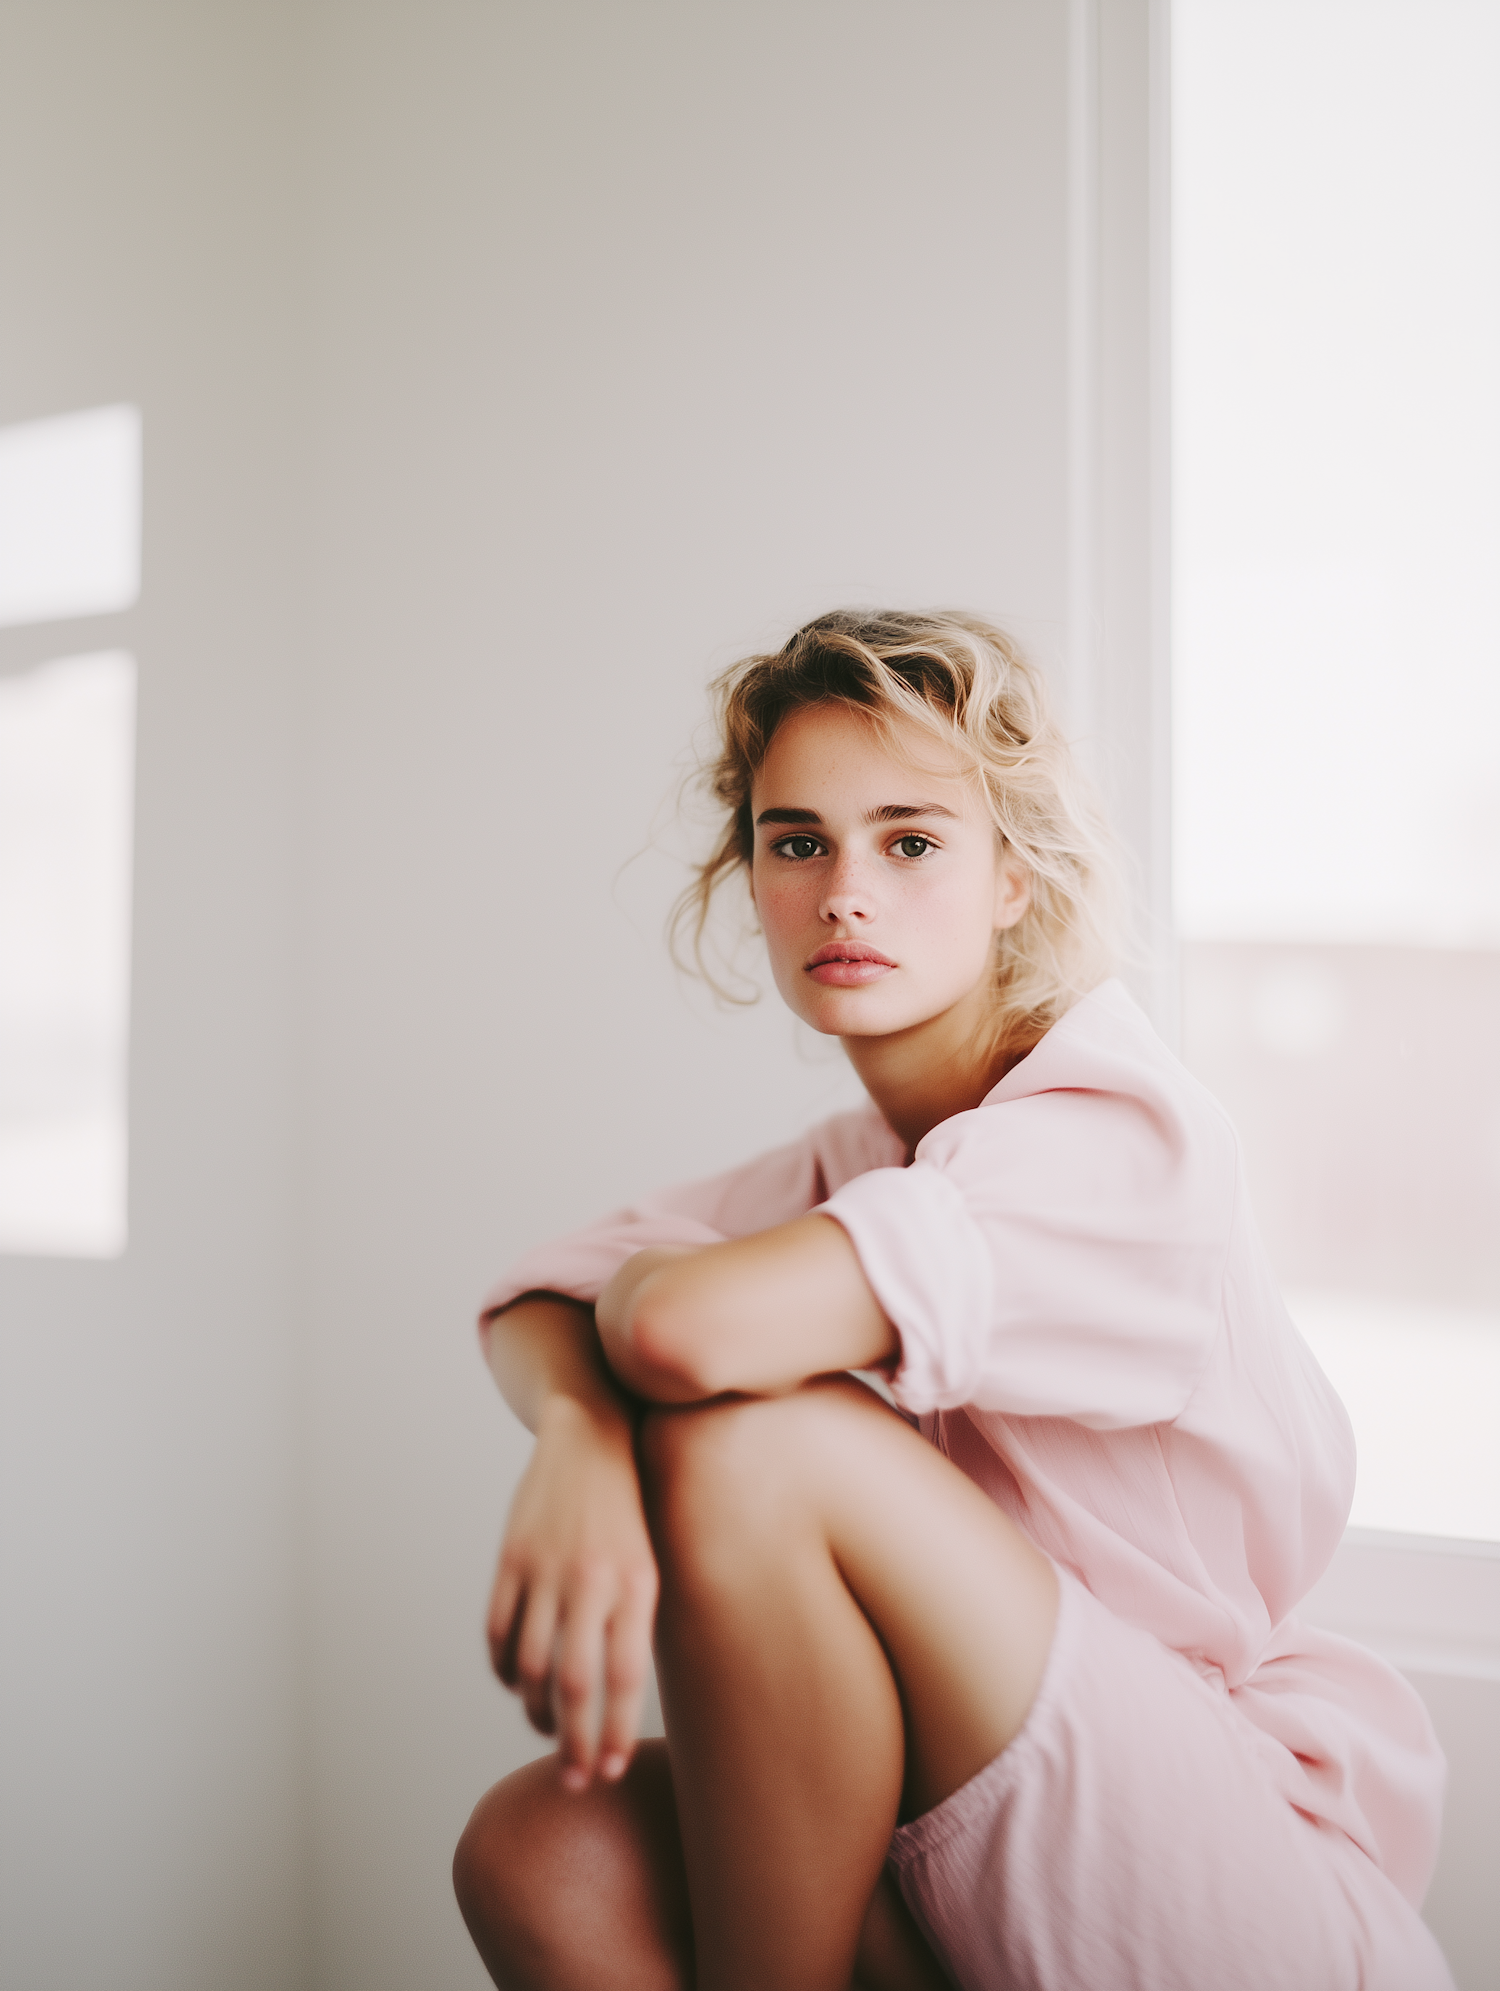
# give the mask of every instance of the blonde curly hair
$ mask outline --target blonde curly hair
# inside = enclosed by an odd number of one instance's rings
[[[982,790],[1006,855],[1025,869],[1031,902],[1018,924],[995,935],[993,1041],[1006,1048],[1029,1048],[1075,1001],[1117,970],[1123,947],[1128,896],[1118,846],[1051,710],[1044,679],[1005,631],[960,610],[919,613],[844,609],[826,613],[795,632],[779,651],[743,658],[713,681],[719,752],[703,769],[704,784],[727,818],[717,843],[677,902],[670,927],[675,957],[690,960],[716,991],[734,1001],[704,960],[704,940],[715,895],[732,877],[748,875],[754,853],[751,786],[778,726],[792,711],[825,703],[857,709],[893,742],[897,722],[912,722],[946,758],[954,753]]]

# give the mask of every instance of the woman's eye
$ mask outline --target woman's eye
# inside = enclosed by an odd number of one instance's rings
[[[798,860],[805,860],[817,854],[820,848],[818,841],[810,836],[793,836],[783,840],[777,847],[782,855]]]
[[[924,855],[931,847],[930,839],[918,834],[910,834],[898,840],[896,847],[899,854],[908,858],[918,858]]]

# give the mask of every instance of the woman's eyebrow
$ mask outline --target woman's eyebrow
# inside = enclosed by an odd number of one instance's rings
[[[893,804],[884,805],[868,813],[866,820],[873,823],[902,821],[917,817],[936,816],[958,821],[956,813],[942,805],[934,803],[922,803],[913,805]]]
[[[936,803],[898,804],[893,803],[880,806],[866,813],[865,821],[872,823],[896,822],[921,817],[941,817],[951,820],[959,820],[954,811]],[[822,826],[822,818],[810,808],[766,808],[756,819],[757,825],[793,824]]]

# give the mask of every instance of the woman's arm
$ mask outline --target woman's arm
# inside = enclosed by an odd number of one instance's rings
[[[876,1302],[843,1229],[816,1213],[745,1239],[706,1247],[666,1247],[637,1252],[607,1285],[596,1310],[552,1294],[527,1294],[488,1320],[487,1358],[505,1399],[538,1440],[512,1504],[489,1613],[488,1634],[496,1672],[521,1694],[533,1726],[559,1734],[564,1783],[582,1789],[596,1770],[609,1779],[622,1773],[636,1739],[658,1583],[634,1459],[634,1396],[669,1403],[698,1401],[728,1391],[769,1394],[792,1388],[810,1376],[887,1363],[898,1351],[898,1337]]]
[[[590,1307],[557,1294],[533,1292],[486,1316],[484,1324],[486,1360],[506,1402],[527,1429],[537,1435],[548,1402],[563,1396],[589,1408],[603,1422],[620,1421],[633,1429],[633,1407],[605,1364]]]
[[[899,1336],[874,1297],[848,1236],[836,1221],[817,1212],[752,1236],[696,1250],[662,1248],[640,1252],[627,1261],[601,1293],[596,1312],[602,1350],[615,1376],[636,1395],[661,1403],[692,1403],[727,1391],[770,1395],[793,1388],[815,1375],[889,1365],[899,1353]]]
[[[622,1774],[637,1737],[658,1583],[635,1464],[633,1406],[604,1366],[591,1308],[554,1295],[530,1293],[487,1321],[487,1356],[510,1408],[537,1436],[537,1445],[512,1501],[486,1626],[493,1663],[501,1679],[520,1693],[531,1721],[542,1733],[558,1733],[564,1784],[581,1790],[596,1770],[610,1780]]]

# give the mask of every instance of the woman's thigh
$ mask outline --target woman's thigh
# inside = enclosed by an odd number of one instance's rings
[[[806,1562],[824,1556],[875,1631],[896,1679],[905,1729],[904,1812],[913,1814],[939,1803],[1003,1750],[1023,1725],[1047,1665],[1056,1610],[1057,1582],[1051,1564],[982,1491],[868,1389],[840,1377],[773,1399],[734,1399],[649,1416],[642,1434],[643,1470],[665,1579],[765,1591],[738,1601],[769,1628],[775,1623],[775,1588]]]

